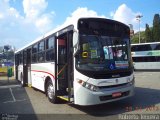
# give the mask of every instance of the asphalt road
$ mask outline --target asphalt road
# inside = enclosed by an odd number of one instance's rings
[[[0,110],[1,118],[10,117],[21,119],[42,119],[40,120],[47,119],[60,119],[71,120],[69,119],[83,120],[87,119],[88,120],[92,119],[97,120],[116,119],[124,119],[125,115],[130,115],[128,116],[137,119],[135,118],[145,119],[146,116],[138,116],[141,115],[152,115],[150,114],[159,115],[155,117],[159,119],[160,119],[160,76],[159,72],[136,72],[135,75],[136,79],[135,80],[135,95],[134,97],[123,100],[110,103],[102,104],[103,105],[88,106],[84,107],[66,103],[65,101],[62,101],[58,104],[53,104],[49,102],[47,98],[43,92],[37,91],[32,88],[27,87],[23,88],[18,85],[14,85],[5,87],[0,87]]]

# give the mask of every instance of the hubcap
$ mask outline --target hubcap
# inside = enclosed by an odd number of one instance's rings
[[[51,99],[53,99],[54,91],[53,85],[50,84],[48,87],[47,94],[48,92],[48,97]]]

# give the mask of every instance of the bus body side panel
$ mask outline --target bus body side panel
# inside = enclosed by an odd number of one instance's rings
[[[46,78],[49,77],[52,81],[53,82],[54,82],[55,72],[54,70],[55,64],[54,62],[49,62],[51,63],[45,63],[31,64],[31,74],[32,82],[32,86],[42,91],[45,91],[44,86]]]
[[[134,62],[134,69],[137,70],[160,70],[160,62]]]

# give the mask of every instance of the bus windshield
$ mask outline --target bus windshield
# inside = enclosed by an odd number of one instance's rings
[[[113,37],[106,36],[90,35],[80,35],[80,51],[78,56],[76,60],[76,65],[79,70],[92,71],[108,71],[122,69],[127,69],[129,66],[129,52],[128,54],[129,46],[129,38]]]

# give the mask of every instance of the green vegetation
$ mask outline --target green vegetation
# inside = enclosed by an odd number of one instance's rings
[[[150,29],[148,24],[146,24],[145,35],[146,36],[144,36],[146,41],[148,42],[152,42],[152,41],[153,35],[152,37],[151,27]]]
[[[160,42],[160,16],[159,14],[155,14],[154,16],[153,23],[153,27],[149,27],[148,23],[147,25],[146,23],[146,27],[145,31],[141,31],[140,33],[141,37],[140,41],[141,43],[150,42]],[[139,32],[135,33],[131,38],[132,45],[134,43],[139,43]]]
[[[134,43],[139,43],[139,32],[135,33],[131,38],[132,45]],[[145,33],[146,32],[142,31],[140,32],[141,38],[140,42],[142,43],[146,42],[145,37]]]
[[[14,52],[15,48],[14,47],[9,45],[4,45],[6,46],[0,46],[0,64],[1,64],[8,61],[10,62],[14,62]]]
[[[14,47],[9,45],[4,45],[6,46],[0,46],[0,77],[5,76],[6,76],[8,72],[8,68],[10,71],[9,73],[8,76],[12,76],[12,74],[14,71],[13,67],[14,61],[14,52],[15,48]]]
[[[153,22],[153,40],[156,41],[160,41],[160,18],[159,14],[155,14]]]

